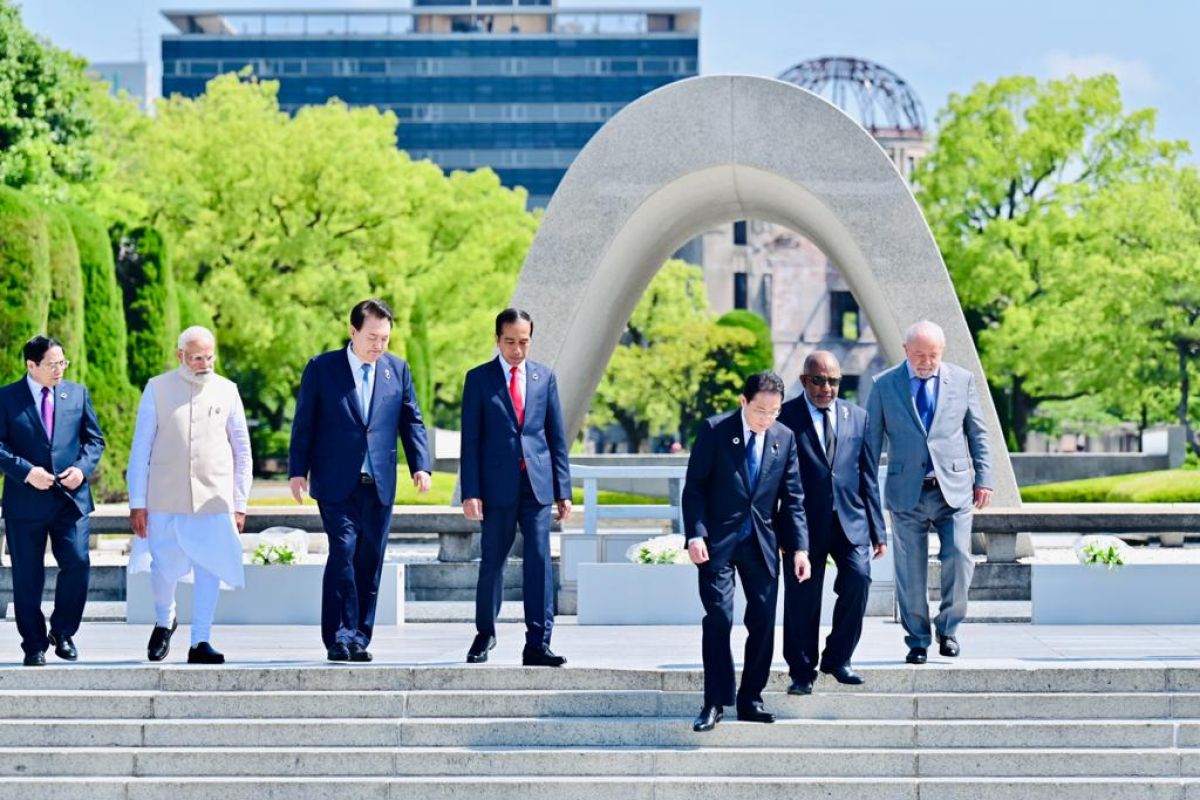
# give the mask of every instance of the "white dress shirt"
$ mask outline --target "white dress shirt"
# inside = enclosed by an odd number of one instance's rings
[[[761,470],[764,447],[765,431],[764,433],[755,435],[755,447],[758,463]],[[743,408],[741,412],[741,419],[744,439],[742,440],[743,448],[750,440],[751,433],[754,433],[750,427]]]
[[[824,415],[821,409],[810,401],[807,395],[805,395],[805,402],[807,406],[819,440],[823,449],[826,447],[824,429]],[[829,407],[829,411],[832,429],[834,434],[835,442],[837,435],[838,425],[835,400]]]

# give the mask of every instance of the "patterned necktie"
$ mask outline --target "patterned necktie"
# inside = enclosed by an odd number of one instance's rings
[[[47,435],[48,439],[52,441],[53,435],[53,406],[50,397],[50,389],[44,386],[41,390],[41,396],[40,413],[44,428]]]
[[[828,465],[833,466],[836,451],[836,437],[832,421],[832,407],[820,408],[823,418],[823,431],[825,452]]]
[[[513,365],[510,369],[511,376],[508,387],[511,400],[515,411],[519,426],[523,426],[524,414],[524,410],[523,399],[521,395],[518,373],[519,368]]]
[[[760,466],[760,462],[756,445],[756,432],[751,432],[747,445],[746,459],[747,463],[747,471],[750,483],[750,487],[752,491],[756,489]]]
[[[360,400],[363,422],[367,424],[369,417],[371,389],[371,365],[366,363],[361,365],[362,375],[362,385],[360,395]],[[368,444],[361,467],[361,473],[368,475],[373,475],[370,463],[369,444]]]
[[[933,376],[929,378],[918,378],[918,386],[915,399],[917,411],[921,421],[927,432],[931,427],[933,415],[933,409],[929,399],[928,390],[928,382]]]

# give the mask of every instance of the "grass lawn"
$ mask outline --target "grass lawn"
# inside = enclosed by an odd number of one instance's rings
[[[432,472],[432,488],[427,495],[419,495],[412,483],[411,478],[405,470],[398,476],[396,502],[400,505],[450,505],[457,474],[446,472]],[[599,494],[599,503],[603,505],[642,505],[663,503],[661,499],[640,495],[606,491],[601,490]],[[284,498],[265,498],[251,500],[251,506],[285,506],[294,505],[294,501],[289,497]],[[573,504],[582,504],[583,498],[582,488],[573,488]],[[306,502],[313,503],[310,497]]]
[[[1200,470],[1178,469],[1086,479],[1021,488],[1021,498],[1027,502],[1138,502],[1153,503],[1182,502],[1200,502]]]

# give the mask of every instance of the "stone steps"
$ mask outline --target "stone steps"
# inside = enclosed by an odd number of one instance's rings
[[[786,674],[774,673],[764,701],[781,719],[772,725],[736,722],[732,714],[711,733],[695,734],[689,725],[701,702],[702,677],[697,671],[438,667],[315,663],[224,667],[54,665],[44,669],[0,668],[0,798],[168,799],[490,798],[610,800],[625,798],[789,798],[1023,800],[1043,796],[1083,800],[1141,798],[1200,799],[1200,670],[1187,668],[1062,666],[1006,669],[949,666],[864,668],[867,685],[849,688],[822,678],[813,696],[788,697]]]

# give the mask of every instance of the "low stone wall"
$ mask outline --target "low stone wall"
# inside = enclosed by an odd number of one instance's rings
[[[1019,486],[1030,486],[1081,479],[1170,469],[1172,465],[1170,456],[1165,454],[1121,453],[1017,453],[1010,456]]]

